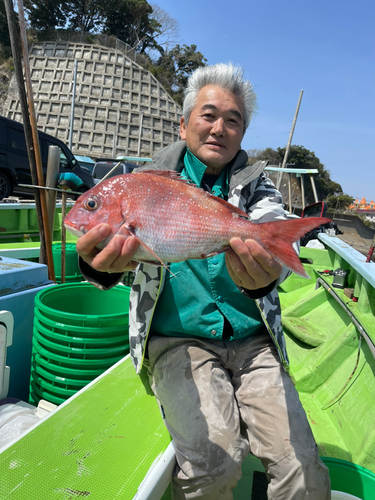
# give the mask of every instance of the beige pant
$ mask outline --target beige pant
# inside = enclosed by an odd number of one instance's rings
[[[199,339],[190,340],[170,337],[152,336],[148,344],[149,370],[151,385],[160,405],[166,425],[175,443],[177,464],[172,483],[173,499],[178,500],[187,499],[228,500],[233,499],[232,492],[241,475],[241,464],[249,452],[261,459],[266,471],[269,483],[268,498],[274,500],[330,500],[330,484],[328,470],[318,457],[317,447],[297,393],[290,378],[282,368],[275,348],[268,334],[262,334],[235,342],[209,342]]]

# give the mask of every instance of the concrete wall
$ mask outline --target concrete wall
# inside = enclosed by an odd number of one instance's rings
[[[375,230],[365,225],[361,219],[357,215],[343,214],[335,214],[328,212],[326,217],[332,218],[336,222],[338,226],[344,233],[349,234],[356,234],[367,244],[371,243],[375,235]]]
[[[72,101],[74,63],[77,59],[77,80],[72,145],[72,150],[74,154],[96,157],[115,157],[120,155],[137,156],[147,156],[178,139],[178,128],[182,111],[151,73],[143,68],[127,55],[122,46],[110,47],[94,44],[58,40],[36,43],[29,49],[30,67],[38,129],[57,137],[68,144]],[[4,106],[4,115],[10,118],[22,122],[21,110],[17,92],[9,92],[8,98]]]

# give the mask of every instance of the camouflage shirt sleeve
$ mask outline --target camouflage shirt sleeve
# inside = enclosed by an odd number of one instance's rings
[[[254,183],[256,182],[254,192],[249,194],[246,210],[251,219],[257,222],[266,222],[276,220],[283,220],[288,218],[283,206],[282,196],[266,173],[263,172]]]

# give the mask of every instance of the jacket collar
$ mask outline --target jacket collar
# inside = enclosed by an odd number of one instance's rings
[[[229,164],[229,181],[230,189],[235,186],[248,184],[255,179],[262,173],[269,162],[267,161],[259,161],[250,166],[245,166],[248,158],[247,154],[244,150],[240,150],[235,157]],[[159,170],[172,170],[180,172],[184,169],[184,158],[186,150],[186,142],[182,140],[169,145],[155,153],[153,157],[152,168],[149,164],[138,168],[137,171],[146,170],[151,168]]]

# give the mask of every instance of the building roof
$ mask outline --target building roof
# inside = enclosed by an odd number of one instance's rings
[[[358,202],[358,197],[349,207],[349,209],[351,209],[363,212],[364,211],[368,211],[372,212],[375,211],[375,203],[373,199],[368,204],[365,198],[364,196],[360,202]]]

